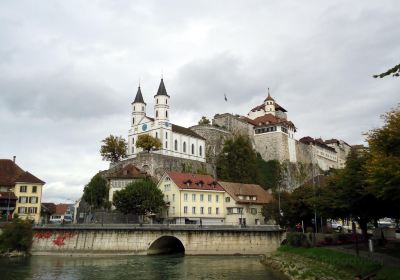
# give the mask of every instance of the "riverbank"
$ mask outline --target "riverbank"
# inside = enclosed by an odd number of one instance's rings
[[[394,267],[383,266],[373,261],[342,252],[335,251],[324,248],[296,248],[288,246],[281,246],[278,251],[265,259],[263,263],[283,273],[291,279],[317,279],[332,280],[353,279],[358,275],[363,275],[376,274],[375,280],[391,280],[400,279],[400,268]]]

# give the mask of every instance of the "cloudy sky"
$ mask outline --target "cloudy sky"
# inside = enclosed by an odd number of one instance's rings
[[[171,118],[174,123],[186,126],[194,125],[203,114],[209,117],[224,112],[244,114],[264,100],[269,86],[276,101],[288,110],[289,117],[298,128],[297,138],[307,136],[342,139],[351,144],[363,143],[363,133],[381,124],[380,115],[394,107],[400,100],[400,78],[374,79],[370,77],[400,63],[400,0],[360,1],[283,1],[252,0],[248,1],[149,1],[116,0],[112,1],[28,1],[2,0],[0,6],[0,158],[11,158],[15,155],[20,166],[46,181],[44,201],[69,201],[77,199],[81,194],[83,187],[96,172],[107,168],[108,164],[102,161],[99,153],[100,141],[110,134],[126,136],[130,125],[130,106],[140,81],[145,100],[148,104],[148,113],[152,115],[153,99],[162,73],[171,99]],[[228,102],[223,101],[224,92],[228,97]]]

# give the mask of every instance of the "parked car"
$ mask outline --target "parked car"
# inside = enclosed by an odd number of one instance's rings
[[[333,228],[331,229],[336,230],[341,231],[343,227],[342,224],[334,220],[330,220],[332,221],[328,221],[328,227]]]

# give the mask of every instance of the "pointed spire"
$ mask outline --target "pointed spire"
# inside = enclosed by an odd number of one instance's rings
[[[147,104],[144,101],[141,91],[141,89],[140,84],[139,84],[137,93],[135,98],[133,102],[132,101],[132,105],[134,103],[142,103]]]
[[[271,97],[270,93],[270,89],[268,87],[268,95],[266,99],[265,100],[265,101],[269,100],[270,101],[276,101]]]
[[[159,95],[165,95],[169,97],[169,95],[167,93],[163,80],[163,78],[161,78],[161,80],[156,96]]]

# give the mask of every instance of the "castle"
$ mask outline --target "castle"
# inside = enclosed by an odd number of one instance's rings
[[[225,141],[239,134],[248,136],[256,152],[266,161],[274,160],[294,166],[301,164],[312,166],[318,166],[320,170],[326,171],[332,168],[343,168],[351,146],[342,140],[332,139],[325,141],[307,136],[297,140],[295,136],[297,129],[293,122],[288,119],[287,110],[276,102],[269,91],[264,101],[250,110],[246,116],[236,115],[228,113],[216,114],[212,120],[212,125],[197,125],[187,128],[170,123],[170,97],[167,92],[163,79],[161,79],[158,90],[154,97],[154,117],[147,116],[146,107],[140,85],[132,105],[131,122],[128,137],[128,158],[125,163],[132,163],[157,178],[161,177],[164,171],[184,171],[195,172],[199,170],[215,173],[215,160],[222,148]],[[161,141],[162,148],[149,154],[142,153],[142,149],[136,148],[135,144],[139,135],[149,134]],[[297,186],[302,182],[294,182],[291,186]],[[309,169],[306,173],[311,173]]]

